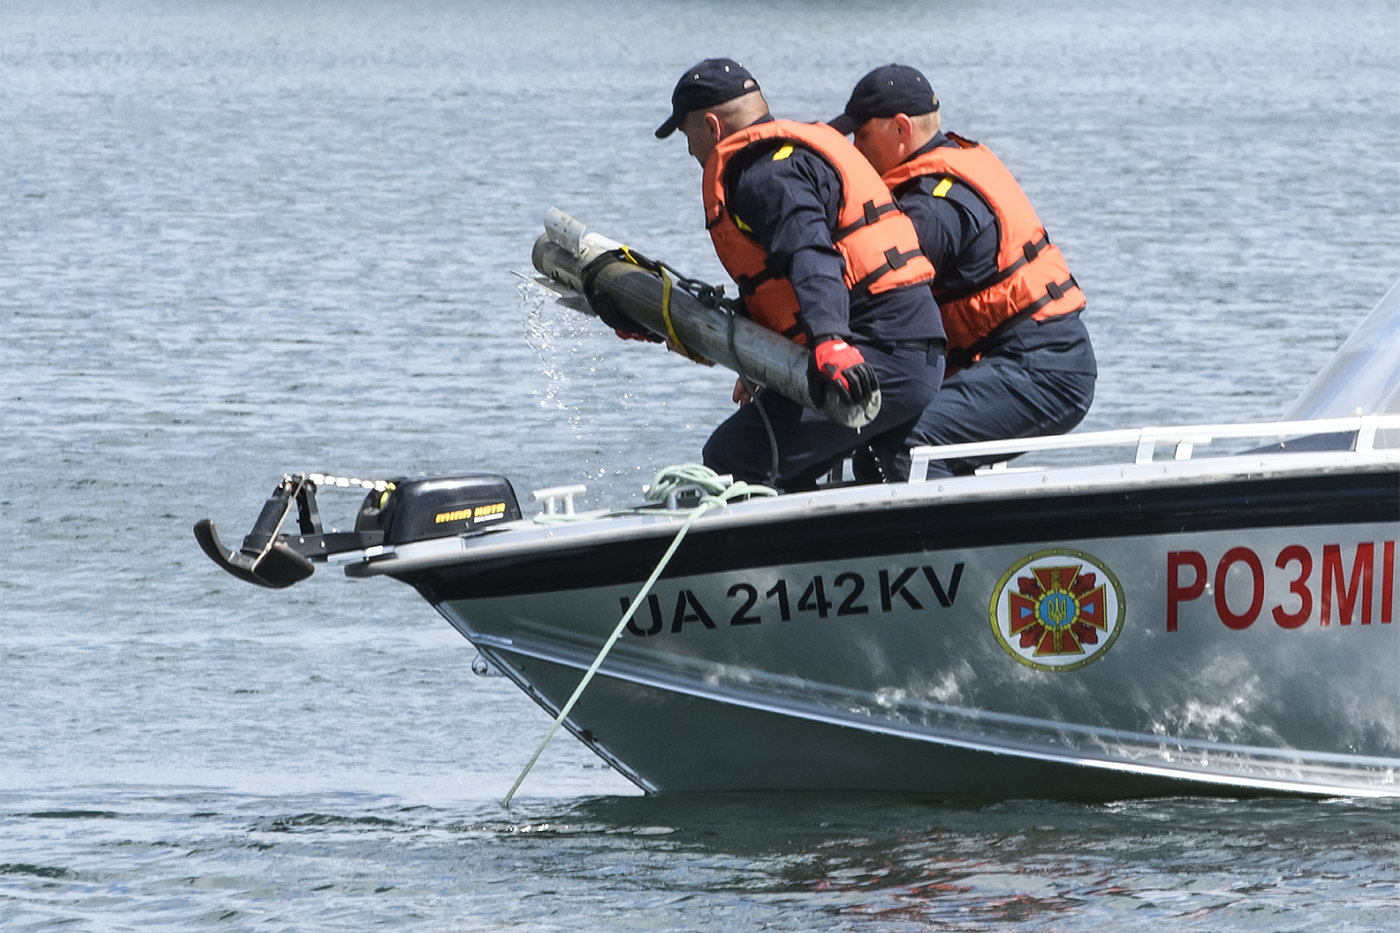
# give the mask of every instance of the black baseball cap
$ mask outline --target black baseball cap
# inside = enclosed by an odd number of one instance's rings
[[[876,117],[887,118],[900,113],[915,116],[939,111],[939,104],[926,77],[916,69],[905,65],[889,64],[871,71],[857,83],[843,113],[829,121],[829,125],[846,135],[854,133],[869,120]]]
[[[758,83],[740,63],[726,58],[710,58],[702,61],[686,71],[679,80],[672,94],[672,114],[655,132],[656,138],[665,138],[671,135],[691,112],[724,103],[759,89]]]

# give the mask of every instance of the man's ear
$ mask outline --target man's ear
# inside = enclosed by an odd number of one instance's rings
[[[706,112],[704,115],[704,120],[706,127],[711,139],[716,143],[724,138],[724,128],[718,116],[712,112]]]
[[[893,118],[894,124],[896,128],[897,136],[900,142],[906,143],[912,139],[914,131],[912,120],[909,116],[903,113],[898,113]]]

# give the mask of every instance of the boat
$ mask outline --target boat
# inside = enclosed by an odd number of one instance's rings
[[[504,675],[599,757],[646,792],[769,790],[882,791],[990,798],[1110,799],[1170,794],[1400,796],[1400,644],[1396,546],[1400,538],[1400,283],[1396,284],[1289,413],[1279,422],[1146,427],[915,450],[910,482],[875,486],[833,482],[814,493],[722,496],[704,480],[669,482],[648,501],[585,514],[573,506],[580,484],[534,491],[540,514],[527,516],[508,479],[486,473],[370,480],[316,474],[285,475],[239,552],[225,548],[207,519],[195,528],[205,552],[227,570],[261,586],[290,586],[320,564],[409,584],[479,651],[479,669]],[[341,487],[365,493],[353,532],[323,533],[316,493]],[[927,480],[926,465],[933,459],[995,461],[971,475]],[[648,591],[641,589],[685,528],[684,536]],[[566,710],[584,672],[596,661],[598,674]],[[605,657],[599,654],[628,610],[633,614]],[[295,511],[297,530],[279,530]]]

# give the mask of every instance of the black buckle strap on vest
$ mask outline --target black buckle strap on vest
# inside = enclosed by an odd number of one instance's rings
[[[1021,309],[1016,313],[1002,322],[988,335],[963,348],[949,348],[947,354],[947,362],[950,367],[963,368],[970,366],[1010,328],[1031,317],[1051,302],[1060,300],[1069,289],[1079,287],[1072,274],[1064,283],[1047,283],[1045,295]]]
[[[834,233],[833,242],[840,241],[863,227],[877,223],[882,217],[899,209],[893,200],[877,207],[873,200],[865,202],[863,206],[863,217],[844,227],[838,228]]]
[[[735,279],[741,296],[747,297],[755,294],[758,287],[768,280],[771,276],[766,269],[753,277],[740,275]]]
[[[869,273],[852,287],[850,291],[851,301],[868,296],[873,285],[888,272],[901,268],[913,259],[923,255],[921,249],[916,249],[901,253],[895,246],[885,252],[886,262]]]
[[[752,276],[738,276],[736,280],[741,295],[746,296],[755,294],[758,288],[771,280],[784,277],[781,272],[772,266],[770,258],[765,255],[765,265],[763,270]]]
[[[1046,287],[1046,294],[1018,312],[1017,318],[1023,314],[1033,314],[1052,302],[1060,300],[1069,289],[1077,287],[1077,283],[1072,275],[1062,283],[1049,282]]]
[[[1024,316],[1032,315],[1054,301],[1060,300],[1069,289],[1077,287],[1077,283],[1072,275],[1062,283],[1049,282],[1046,286],[1046,294],[1023,308],[1012,318],[1006,323]]]
[[[1028,242],[1023,246],[1023,252],[1026,262],[1033,262],[1038,257],[1039,253],[1047,248],[1051,242],[1046,231],[1042,230],[1041,237],[1038,241]]]
[[[955,291],[935,291],[935,299],[941,302],[954,302],[964,299],[1001,283],[1009,278],[1030,262],[1038,258],[1050,245],[1048,234],[1043,233],[1038,241],[1029,241],[1023,245],[1021,257],[1004,269],[1000,270],[993,276],[968,287]]]

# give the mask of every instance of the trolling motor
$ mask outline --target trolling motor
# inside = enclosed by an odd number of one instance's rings
[[[202,519],[194,525],[194,536],[207,556],[226,571],[241,580],[270,588],[286,588],[314,574],[314,563],[324,563],[333,558],[352,559],[357,555],[365,559],[389,552],[398,544],[449,536],[484,533],[493,526],[522,518],[512,485],[501,475],[481,473],[371,481],[315,474],[285,475],[263,506],[258,519],[236,553],[221,543],[212,519]],[[324,532],[316,496],[319,486],[365,488],[367,493],[356,516],[354,532]],[[297,534],[280,532],[295,505],[297,513]]]

